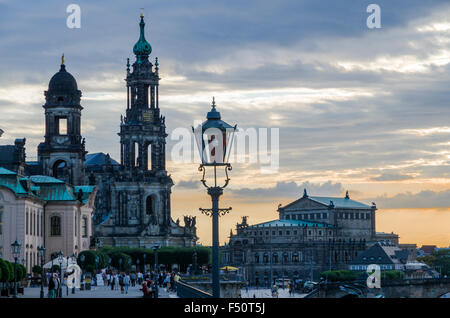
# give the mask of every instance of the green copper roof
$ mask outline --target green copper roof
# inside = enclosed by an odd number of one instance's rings
[[[257,224],[250,226],[250,228],[270,227],[297,226],[318,227],[332,227],[334,226],[326,223],[309,221],[305,220],[287,220],[281,219],[279,220],[275,220]]]
[[[33,183],[57,183],[61,184],[62,183],[66,183],[63,181],[52,177],[41,175],[35,175],[29,177]]]
[[[136,44],[134,45],[133,50],[134,53],[137,57],[137,62],[141,64],[142,60],[148,58],[152,51],[151,45],[146,41],[144,33],[144,28],[145,24],[143,15],[141,15],[140,28],[140,37]]]
[[[0,175],[15,175],[18,173],[9,170],[2,167],[0,167]]]

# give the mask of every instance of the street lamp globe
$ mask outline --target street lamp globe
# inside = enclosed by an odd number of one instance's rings
[[[58,252],[58,256],[57,258],[59,263],[62,264],[64,261],[64,257],[62,251],[60,251]]]
[[[11,244],[12,254],[15,259],[16,259],[20,256],[21,244],[16,240]]]
[[[75,265],[77,258],[75,254],[74,252],[71,257],[72,264],[73,262]]]
[[[85,255],[83,254],[81,254],[80,256],[80,260],[83,264],[85,260]]]
[[[237,125],[232,126],[221,120],[220,112],[217,111],[214,96],[213,99],[211,111],[207,113],[206,119],[202,124],[192,128],[200,155],[201,161],[203,165],[227,165]]]
[[[43,257],[44,257],[46,248],[43,246],[41,246],[37,248],[40,256]]]

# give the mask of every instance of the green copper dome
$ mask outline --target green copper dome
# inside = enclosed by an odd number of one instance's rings
[[[133,50],[134,54],[138,57],[138,61],[140,61],[142,57],[143,58],[147,58],[150,54],[152,51],[151,45],[146,41],[144,33],[144,27],[145,25],[144,20],[144,16],[142,13],[141,17],[140,26],[140,37],[136,44],[134,45]]]

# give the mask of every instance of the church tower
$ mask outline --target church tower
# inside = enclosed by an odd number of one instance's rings
[[[167,135],[165,129],[164,117],[160,116],[160,112],[158,98],[158,88],[159,84],[158,67],[159,66],[157,57],[153,68],[153,64],[148,59],[152,49],[150,45],[145,39],[144,30],[145,22],[141,14],[140,29],[140,37],[138,41],[134,46],[133,51],[136,56],[136,60],[132,66],[132,71],[130,72],[129,58],[127,64],[127,75],[126,79],[127,95],[127,104],[126,115],[121,124],[119,133],[121,146],[121,163],[131,175],[134,171],[138,171],[142,173],[149,171],[156,173],[160,171],[165,171],[165,139]]]
[[[136,58],[132,66],[128,58],[126,68],[126,80],[127,98],[125,115],[121,117],[120,130],[118,134],[120,138],[120,163],[115,166],[105,163],[96,168],[88,166],[88,170],[98,189],[96,207],[97,218],[95,236],[107,246],[128,246],[149,248],[156,244],[164,246],[194,246],[197,239],[195,224],[195,218],[185,217],[185,226],[181,226],[171,218],[171,189],[174,183],[166,170],[165,160],[166,132],[165,118],[160,115],[158,96],[159,80],[159,67],[157,57],[154,64],[148,59],[152,49],[145,37],[144,30],[145,24],[143,15],[141,15],[139,24],[140,32],[139,38],[133,48]]]
[[[84,140],[81,135],[81,110],[84,108],[80,105],[81,91],[78,89],[76,79],[68,72],[67,73],[63,54],[59,72],[52,77],[49,83],[49,87],[45,94],[46,103],[42,106],[45,110],[45,141],[38,146],[38,160],[42,164],[43,174],[64,180],[73,185],[80,185],[84,184],[85,167],[84,163],[86,154]]]

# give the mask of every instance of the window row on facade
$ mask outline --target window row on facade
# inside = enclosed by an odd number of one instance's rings
[[[302,253],[300,252],[295,252],[291,253],[287,252],[282,253],[274,252],[272,254],[272,260],[270,260],[270,254],[269,252],[266,252],[262,253],[255,253],[254,256],[254,263],[257,264],[270,264],[272,261],[272,264],[276,264],[280,262],[284,264],[293,263],[298,263],[302,261]]]
[[[25,234],[28,235],[42,237],[44,236],[43,225],[43,214],[42,210],[32,210],[28,208],[26,208],[25,221]]]
[[[251,237],[252,236],[275,236],[297,236],[300,232],[297,230],[256,230],[254,231],[249,231]],[[322,230],[322,229],[314,231],[310,229],[307,230],[307,235],[311,236],[312,235],[317,235],[322,236],[327,234],[326,230]],[[332,231],[328,230],[328,235],[332,236]]]
[[[323,219],[324,220],[328,219],[328,213],[303,213],[301,214],[286,214],[285,218],[288,220],[319,220]],[[338,212],[337,214],[337,218],[340,219],[354,219],[369,220],[370,218],[370,212]]]
[[[50,235],[53,236],[61,236],[62,234],[61,221],[61,216],[57,215],[55,215],[50,217]],[[87,237],[88,235],[88,217],[84,215],[81,219],[81,236],[83,237]],[[78,223],[75,215],[74,232],[75,236],[77,236],[77,231]]]

